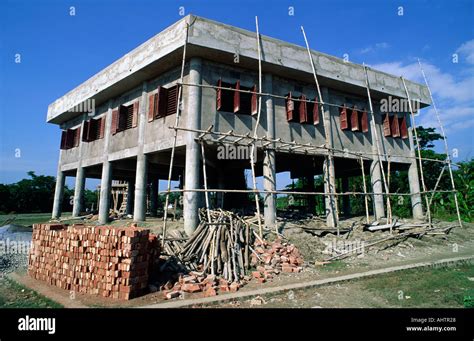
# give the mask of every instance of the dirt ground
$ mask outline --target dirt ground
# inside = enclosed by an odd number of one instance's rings
[[[282,273],[269,282],[262,284],[252,281],[239,290],[248,291],[265,287],[275,287],[292,283],[297,283],[392,266],[403,265],[418,262],[469,255],[474,255],[474,224],[465,223],[463,228],[457,227],[453,228],[448,235],[425,235],[421,239],[409,238],[392,242],[385,242],[373,248],[364,248],[361,254],[351,256],[342,260],[336,260],[322,266],[321,262],[331,256],[323,253],[328,244],[335,245],[352,245],[359,246],[372,240],[381,238],[389,235],[389,231],[363,231],[362,227],[354,228],[349,237],[344,233],[338,237],[334,234],[327,234],[320,236],[309,233],[301,227],[321,227],[323,223],[316,219],[296,222],[280,221],[280,230],[286,240],[294,244],[300,249],[305,261],[304,270],[300,273]],[[71,296],[69,292],[53,287],[47,289],[62,297],[61,302],[65,307],[81,305],[92,307],[136,307],[164,302],[164,295],[160,292],[155,292],[127,301],[116,301],[88,295],[76,294]],[[338,285],[325,288],[318,292],[332,302],[334,307],[365,306],[387,306],[383,299],[370,294],[364,294],[365,290],[356,283],[352,283],[350,288]],[[158,218],[150,218],[141,226],[149,228],[154,233],[161,234],[162,220]],[[334,292],[344,293],[344,290],[358,292],[356,300],[350,305],[343,295],[329,295],[335,288]],[[168,231],[182,230],[182,220],[167,223]],[[295,307],[294,301],[280,297],[277,306]],[[351,226],[353,222],[359,222],[364,218],[354,218],[341,222],[342,228]],[[202,297],[203,293],[185,294],[185,299]],[[123,220],[113,222],[112,225],[128,225],[132,221]],[[316,301],[309,301],[316,306],[328,306],[327,302]],[[440,222],[435,221],[437,226],[452,226],[456,223]],[[274,239],[276,234],[268,232],[267,239]],[[33,284],[41,289],[42,283]],[[76,301],[68,305],[67,299]],[[18,269],[19,274],[24,273],[24,269]]]

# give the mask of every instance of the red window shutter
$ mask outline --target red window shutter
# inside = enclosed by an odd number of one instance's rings
[[[255,84],[252,88],[251,101],[251,115],[254,115],[258,113],[257,95],[257,88]]]
[[[403,139],[405,139],[409,137],[408,132],[407,122],[406,120],[406,116],[405,113],[401,119],[400,117],[400,134]]]
[[[366,110],[364,110],[361,116],[361,129],[363,133],[365,133],[369,131],[369,129],[368,114]]]
[[[119,117],[119,111],[117,110],[113,110],[112,113],[111,131],[111,132],[113,135],[117,133],[118,129]]]
[[[66,149],[67,137],[67,131],[64,131],[64,129],[61,133],[61,138],[60,149]]]
[[[400,137],[400,130],[398,116],[396,113],[392,118],[391,127],[392,137]]]
[[[154,94],[149,96],[149,103],[148,118],[148,122],[149,122],[153,121],[155,117],[156,101],[156,94]]]
[[[168,96],[168,89],[162,86],[158,86],[158,91],[156,95],[156,116],[154,117],[162,117],[166,116],[167,112]]]
[[[287,96],[286,103],[287,121],[293,121],[294,119],[294,100],[293,102],[291,91]]]
[[[319,116],[319,105],[318,100],[316,97],[314,100],[315,102],[313,108],[313,124],[315,125],[319,124],[320,119]]]
[[[66,140],[65,149],[69,149],[73,147],[74,143],[74,131],[68,128],[66,136]]]
[[[99,127],[99,131],[98,138],[101,139],[104,137],[105,127],[105,122],[106,118],[104,115],[101,119],[100,117]]]
[[[383,128],[384,136],[386,137],[391,136],[390,118],[388,113],[387,112],[383,122]]]
[[[127,106],[121,105],[119,108],[118,125],[117,130],[118,132],[126,130],[127,126],[127,120],[128,112],[129,110]]]
[[[139,109],[139,101],[135,101],[133,104],[133,111],[132,124],[132,128],[136,127],[138,123]]]
[[[359,121],[359,112],[357,111],[355,105],[351,113],[351,130],[354,131],[358,131],[360,130]]]
[[[301,94],[299,105],[299,117],[300,123],[307,123],[308,121],[307,104],[306,100],[307,100],[306,96],[303,94],[302,96]]]
[[[347,111],[347,109],[345,105],[345,103],[342,109],[341,107],[340,114],[340,126],[341,130],[345,130],[348,129]]]
[[[236,113],[240,111],[240,91],[237,90],[240,90],[240,80],[238,80],[235,85],[235,88],[233,100],[233,112]]]
[[[222,85],[222,81],[223,80],[219,79],[217,85],[218,88],[216,90],[216,110],[219,111],[221,110],[222,106],[222,88],[221,90]]]
[[[80,139],[81,127],[79,127],[74,130],[74,147],[77,147],[79,145]]]
[[[84,124],[84,132],[82,137],[82,141],[85,142],[89,142],[89,138],[90,122],[92,121],[85,121]]]

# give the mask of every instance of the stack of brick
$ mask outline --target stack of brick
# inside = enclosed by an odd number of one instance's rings
[[[34,224],[32,238],[33,244],[29,254],[28,269],[28,274],[34,278],[67,290],[126,300],[142,294],[148,285],[149,268],[159,254],[158,239],[147,230],[135,227],[87,226],[81,225],[43,224]]]
[[[255,244],[255,253],[252,254],[252,258],[251,265],[256,266],[256,271],[252,271],[252,277],[256,278],[261,283],[273,278],[273,276],[281,272],[292,273],[297,273],[302,271],[303,259],[298,249],[292,244],[284,242],[280,239],[278,239],[273,242],[261,241],[257,240]]]

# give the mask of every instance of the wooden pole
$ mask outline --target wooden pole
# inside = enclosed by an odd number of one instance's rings
[[[167,185],[167,189],[164,210],[163,226],[162,237],[162,243],[164,246],[165,242],[167,225],[167,211],[169,203],[169,195],[171,188],[171,180],[173,168],[175,152],[177,141],[178,130],[175,128],[174,134],[173,147],[172,145],[170,164]],[[186,50],[188,38],[189,28],[189,23],[186,23],[185,39],[183,49],[182,61],[181,70],[180,81],[182,84],[184,77],[184,72],[186,56]],[[182,87],[181,84],[178,88],[178,97],[176,109],[175,127],[178,127],[179,123],[180,115],[180,104],[182,96]]]
[[[463,227],[460,213],[457,195],[454,179],[452,171],[451,162],[447,140],[443,125],[441,121],[440,116],[429,85],[423,69],[420,61],[418,58],[418,63],[426,85],[427,86],[432,103],[443,138],[447,163],[450,176],[451,183],[454,194],[455,203],[459,226]]]
[[[204,142],[202,139],[200,143],[201,147],[203,174],[203,179],[205,192],[206,210],[209,224],[210,223],[211,223],[210,209],[209,200],[209,196],[207,184],[207,179],[206,164],[205,151],[204,146]]]
[[[365,70],[366,78],[366,86],[371,117],[371,126],[374,131],[376,150],[377,148],[377,154],[379,166],[381,170],[382,176],[383,181],[386,194],[388,195],[389,191],[386,179],[385,172],[382,162],[381,156],[380,145],[379,147],[380,140],[379,140],[377,127],[375,123],[375,115],[373,110],[373,106],[371,98],[369,81],[367,68],[364,64],[363,66]],[[390,211],[391,211],[391,207],[387,207],[387,211]],[[387,213],[389,216],[388,212]]]
[[[407,98],[410,111],[413,128],[416,143],[417,147],[418,158],[420,171],[420,176],[423,188],[423,191],[426,191],[427,189],[424,179],[423,164],[422,165],[421,154],[421,149],[419,141],[416,127],[416,123],[414,113],[412,106],[411,101],[408,90],[406,86],[405,81],[403,77],[400,77],[402,81],[405,91]],[[427,196],[425,194],[425,200],[427,208],[426,207],[429,226],[430,228],[431,226],[431,211]]]
[[[337,200],[333,194],[337,191],[333,185],[335,183],[334,164],[333,151],[329,150],[330,146],[329,131],[330,127],[326,126],[326,114],[324,108],[325,103],[322,97],[321,91],[315,67],[309,44],[304,30],[303,26],[301,26],[301,30],[304,38],[310,62],[314,79],[316,85],[321,107],[322,118],[325,135],[325,147],[328,149],[327,160],[328,167],[327,168],[329,180],[329,184],[328,185],[330,202],[334,205],[335,215],[335,219],[334,223],[338,229],[338,233],[339,235],[338,220],[338,205]]]

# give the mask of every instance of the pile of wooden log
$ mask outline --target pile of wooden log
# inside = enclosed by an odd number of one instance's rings
[[[242,218],[235,214],[229,211],[220,210],[208,210],[202,209],[200,212],[200,224],[194,233],[185,244],[182,248],[178,256],[184,262],[189,262],[194,263],[196,269],[205,274],[218,275],[229,282],[237,282],[244,277],[245,271],[250,265],[250,256],[253,251],[252,247],[256,234]]]

